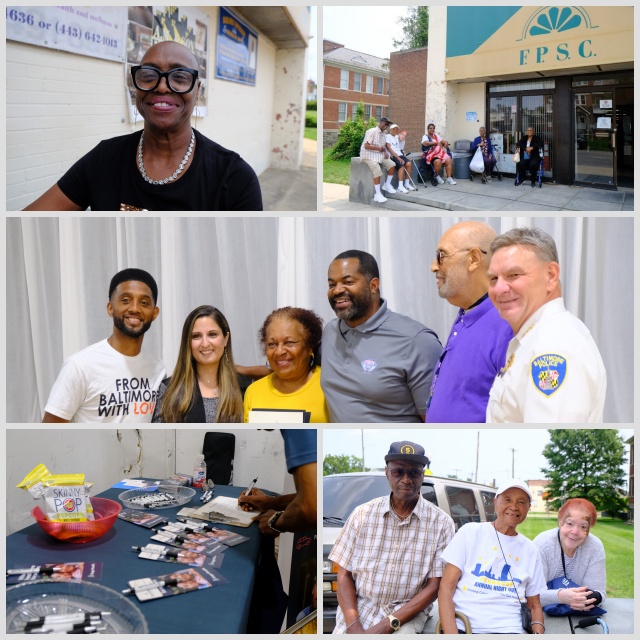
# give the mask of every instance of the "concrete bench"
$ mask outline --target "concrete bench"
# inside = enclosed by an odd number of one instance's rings
[[[349,197],[350,202],[356,202],[369,205],[373,199],[375,192],[372,172],[366,164],[362,163],[360,157],[351,157],[350,172]],[[412,162],[412,168],[411,177],[418,188],[422,183],[417,176],[418,172],[415,164],[422,161],[422,157],[421,153],[412,153],[407,156]],[[398,184],[397,169],[393,174],[392,184],[395,189]],[[381,183],[386,179],[384,175],[381,179]],[[426,185],[431,186],[429,180]]]

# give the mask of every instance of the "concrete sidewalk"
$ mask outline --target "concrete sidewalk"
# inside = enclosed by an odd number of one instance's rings
[[[414,212],[455,211],[535,211],[539,212],[554,211],[634,211],[634,189],[622,189],[611,191],[584,187],[548,184],[532,188],[529,182],[515,188],[513,178],[504,177],[501,182],[494,178],[490,183],[482,184],[479,179],[469,180],[458,180],[456,185],[440,185],[434,188],[429,182],[426,188],[421,184],[416,191],[408,194],[384,194],[389,199],[386,203],[366,205],[349,201],[349,186],[323,183],[323,211],[377,211],[383,215],[385,210]]]
[[[263,204],[264,211],[317,211],[317,141],[304,138],[303,143],[303,155],[301,167],[298,171],[290,171],[274,169],[268,169],[259,176],[259,180],[262,192]]]

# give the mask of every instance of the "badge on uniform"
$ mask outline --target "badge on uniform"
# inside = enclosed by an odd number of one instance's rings
[[[377,366],[377,362],[374,360],[370,359],[366,359],[361,362],[362,369],[364,373],[371,373]]]
[[[560,388],[566,377],[567,363],[566,358],[557,354],[546,354],[535,357],[531,364],[531,372],[532,380],[537,390],[549,397]]]

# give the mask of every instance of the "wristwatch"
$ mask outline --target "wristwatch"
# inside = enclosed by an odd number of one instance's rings
[[[400,628],[401,624],[401,623],[397,618],[390,614],[388,617],[389,621],[394,632]]]
[[[276,511],[269,519],[267,523],[268,527],[275,532],[279,533],[284,533],[284,532],[277,529],[274,525],[278,518],[282,515],[283,511]]]

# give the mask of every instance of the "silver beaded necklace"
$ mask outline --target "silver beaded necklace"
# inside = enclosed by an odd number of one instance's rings
[[[145,170],[143,160],[143,144],[144,132],[142,132],[139,143],[137,157],[139,170],[144,180],[153,185],[163,185],[175,181],[177,177],[181,174],[191,155],[195,144],[195,135],[193,129],[192,132],[189,146],[185,155],[179,165],[178,169],[169,177],[161,180],[153,180],[148,177]]]

